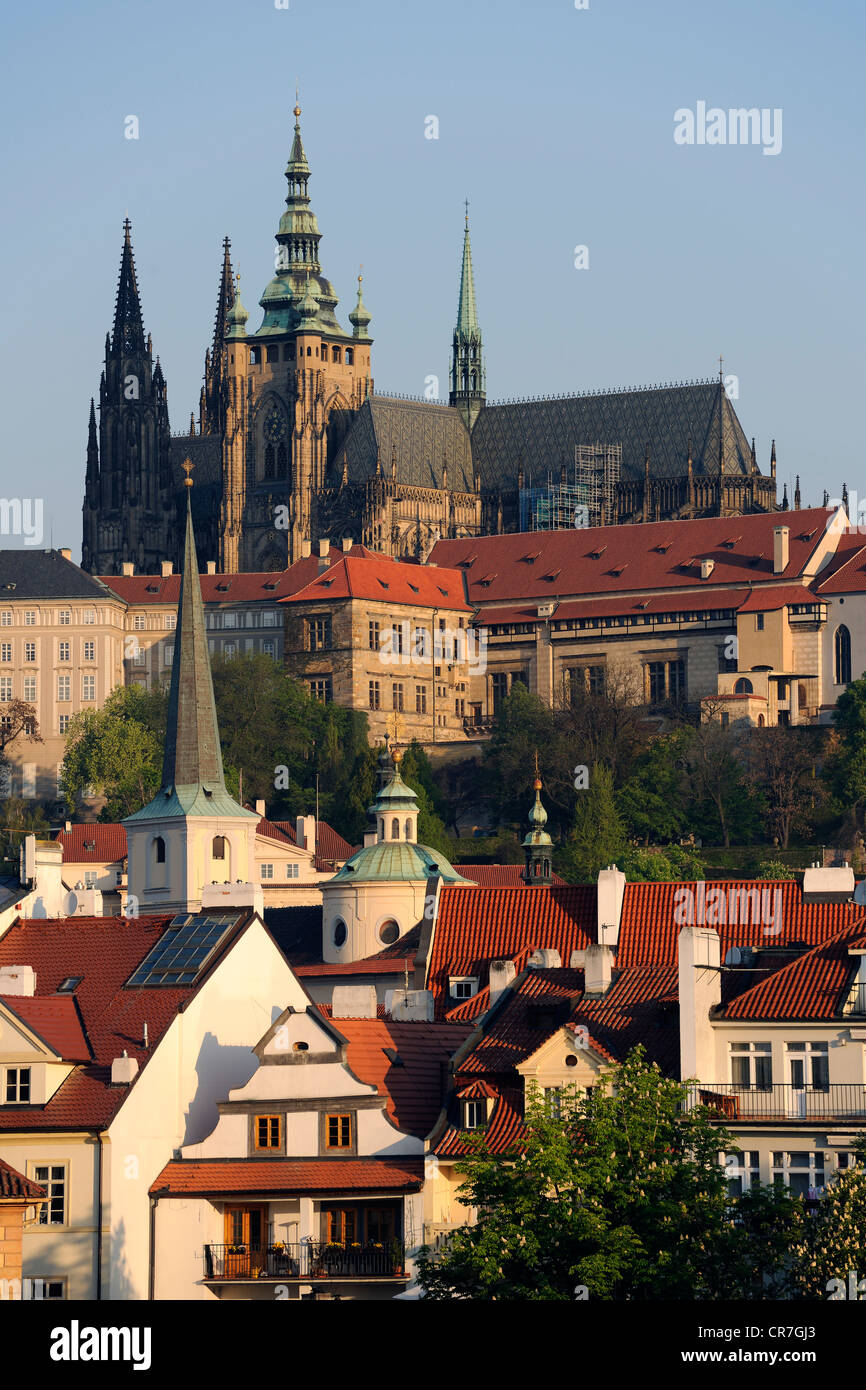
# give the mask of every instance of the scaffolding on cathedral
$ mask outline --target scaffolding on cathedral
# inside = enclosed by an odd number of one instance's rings
[[[528,487],[521,488],[519,493],[520,531],[532,531],[603,525],[616,517],[616,494],[621,472],[622,445],[575,445],[572,478],[568,479],[565,466],[561,469],[559,481],[555,483],[552,471],[548,471],[545,483],[534,487],[530,475]]]

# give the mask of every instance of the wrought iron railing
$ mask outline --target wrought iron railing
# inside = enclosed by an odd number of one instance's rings
[[[866,1014],[866,984],[860,983],[853,987],[849,997],[844,1006],[844,1013],[858,1015]]]
[[[377,1278],[402,1276],[405,1270],[405,1249],[400,1241],[370,1242],[362,1244],[303,1241],[296,1244],[277,1242],[267,1245],[235,1244],[209,1244],[204,1247],[205,1278],[214,1280],[253,1279]]]
[[[866,1086],[858,1083],[840,1083],[823,1086],[808,1085],[801,1087],[785,1084],[743,1087],[728,1083],[702,1083],[688,1087],[687,1106],[704,1105],[719,1119],[726,1122],[759,1119],[832,1119],[845,1117],[866,1118]]]

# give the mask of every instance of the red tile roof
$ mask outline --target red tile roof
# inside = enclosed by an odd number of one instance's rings
[[[481,887],[515,887],[524,886],[521,876],[524,871],[524,865],[488,864],[469,865],[460,863],[457,867],[459,873]],[[559,875],[553,874],[553,883],[562,885],[566,882]]]
[[[88,1062],[92,1060],[92,1053],[84,1034],[82,1022],[74,996],[70,994],[47,996],[4,996],[0,991],[0,1005],[14,1014],[59,1057],[68,1062]]]
[[[354,1075],[367,1084],[375,1085],[380,1095],[388,1096],[387,1111],[394,1123],[402,1130],[421,1138],[430,1133],[443,1105],[450,1058],[472,1031],[472,1024],[408,1022],[374,1019],[336,1019],[333,1026],[348,1040],[347,1062]],[[397,1055],[388,1057],[386,1049]]]
[[[63,863],[113,863],[124,859],[127,854],[126,828],[121,824],[97,823],[73,824],[70,831],[61,831],[56,837],[56,842],[62,846]]]
[[[355,552],[282,602],[287,603],[320,602],[325,599],[353,598],[468,612],[470,607],[465,598],[462,571],[453,568],[416,565],[381,556],[355,557]]]
[[[458,887],[444,887],[441,891],[428,971],[427,988],[433,992],[438,1016],[449,1008],[449,976],[478,977],[480,989],[487,986],[490,960],[515,958],[524,949],[550,948],[558,950],[562,964],[567,967],[573,950],[584,949],[596,938],[596,890],[594,886],[475,888],[474,892]]]
[[[143,1068],[180,1007],[195,993],[191,988],[122,989],[125,982],[171,921],[170,913],[129,919],[111,918],[20,919],[0,939],[0,965],[30,964],[36,973],[36,1001],[55,995],[61,982],[71,974],[83,977],[74,994],[94,1060],[76,1068],[45,1106],[0,1106],[0,1130],[105,1128],[129,1092],[126,1088],[110,1087],[110,1063],[126,1050]],[[149,1050],[143,1048],[143,1023],[148,1024]]]
[[[862,920],[840,932],[834,937],[779,968],[727,1003],[723,1014],[729,1018],[772,1020],[810,1020],[829,1019],[839,1015],[859,962],[848,954],[849,947],[866,947],[866,933]]]
[[[20,1200],[31,1201],[42,1199],[46,1196],[46,1189],[33,1181],[0,1158],[0,1201]]]
[[[287,1158],[228,1160],[173,1160],[166,1165],[151,1186],[150,1193],[173,1196],[196,1195],[231,1195],[243,1193],[338,1193],[352,1191],[411,1191],[419,1189],[423,1181],[424,1159],[420,1158],[385,1159],[368,1158],[348,1159]]]
[[[317,820],[315,864],[318,871],[324,871],[334,863],[339,864],[344,863],[355,852],[350,843],[327,823]],[[270,823],[277,827],[292,843],[296,843],[296,827],[292,821],[275,821]]]
[[[294,973],[300,977],[319,977],[336,976],[351,977],[357,975],[375,974],[386,975],[403,975],[405,966],[402,960],[373,957],[340,964],[318,962],[293,966]],[[411,970],[414,957],[414,952],[409,957]]]
[[[846,927],[866,920],[863,909],[852,903],[804,903],[800,881],[782,881],[726,880],[705,885],[707,894],[716,889],[739,892],[760,890],[770,895],[777,890],[781,895],[781,933],[769,936],[764,922],[718,923],[723,957],[730,946],[785,947],[799,941],[810,947],[824,942]],[[625,884],[617,958],[617,967],[639,964],[676,964],[677,942],[680,928],[677,893],[683,889],[696,890],[696,883],[658,882]],[[774,899],[769,896],[760,903],[770,917]]]
[[[777,586],[766,586],[753,590],[748,596],[739,609],[741,613],[768,611],[775,611],[788,605],[801,604],[814,604],[820,602],[820,597],[803,585],[781,584]]]
[[[827,565],[821,572],[816,583],[816,589],[821,596],[831,597],[835,595],[862,592],[866,587],[866,536],[850,528],[841,534],[835,554]]]
[[[258,601],[272,603],[296,592],[307,585],[319,574],[320,560],[317,554],[297,561],[286,570],[279,572],[255,572],[199,575],[204,603],[225,603]],[[180,573],[169,575],[102,576],[100,581],[129,604],[177,606],[179,601]],[[343,551],[332,544],[326,562],[329,567],[343,562]],[[353,556],[372,556],[376,555],[362,546],[354,545],[351,549]]]
[[[429,558],[439,565],[465,568],[468,596],[473,603],[591,595],[638,593],[695,587],[695,561],[711,558],[715,565],[710,580],[700,581],[702,591],[773,579],[773,528],[780,523],[778,512],[725,518],[712,518],[443,540],[437,541]],[[783,577],[788,583],[797,578],[824,537],[828,513],[823,507],[785,513],[784,523],[789,529],[789,562]]]
[[[485,1146],[488,1151],[495,1154],[511,1153],[525,1139],[523,1099],[523,1088],[503,1087],[497,1091],[498,1098],[494,1103],[484,1132]],[[460,1158],[474,1151],[473,1131],[465,1131],[455,1124],[447,1124],[434,1145],[434,1152],[440,1158]]]

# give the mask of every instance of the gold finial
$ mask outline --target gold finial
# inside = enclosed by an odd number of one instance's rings
[[[359,273],[357,278],[359,289],[361,285],[363,277],[362,274],[363,269],[363,265],[361,262],[359,265]]]
[[[186,476],[185,479],[185,486],[190,489],[193,485],[191,474],[195,468],[188,456],[182,464],[182,468]]]
[[[540,777],[539,770],[538,753],[536,748],[534,756],[535,775],[534,790],[539,791],[542,789],[542,783]]]
[[[467,230],[469,225],[468,218],[468,213],[469,201],[467,197],[464,201],[465,203],[465,223]]]
[[[294,113],[296,120],[301,115],[301,109],[299,105],[299,86],[297,78],[296,80],[296,101],[293,113]]]

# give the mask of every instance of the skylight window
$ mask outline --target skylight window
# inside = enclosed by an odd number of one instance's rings
[[[200,913],[177,915],[126,983],[128,987],[192,986],[229,932],[240,921],[241,913],[215,915]]]
[[[65,978],[58,987],[58,993],[72,993],[82,981],[83,977],[77,976],[71,976]]]

